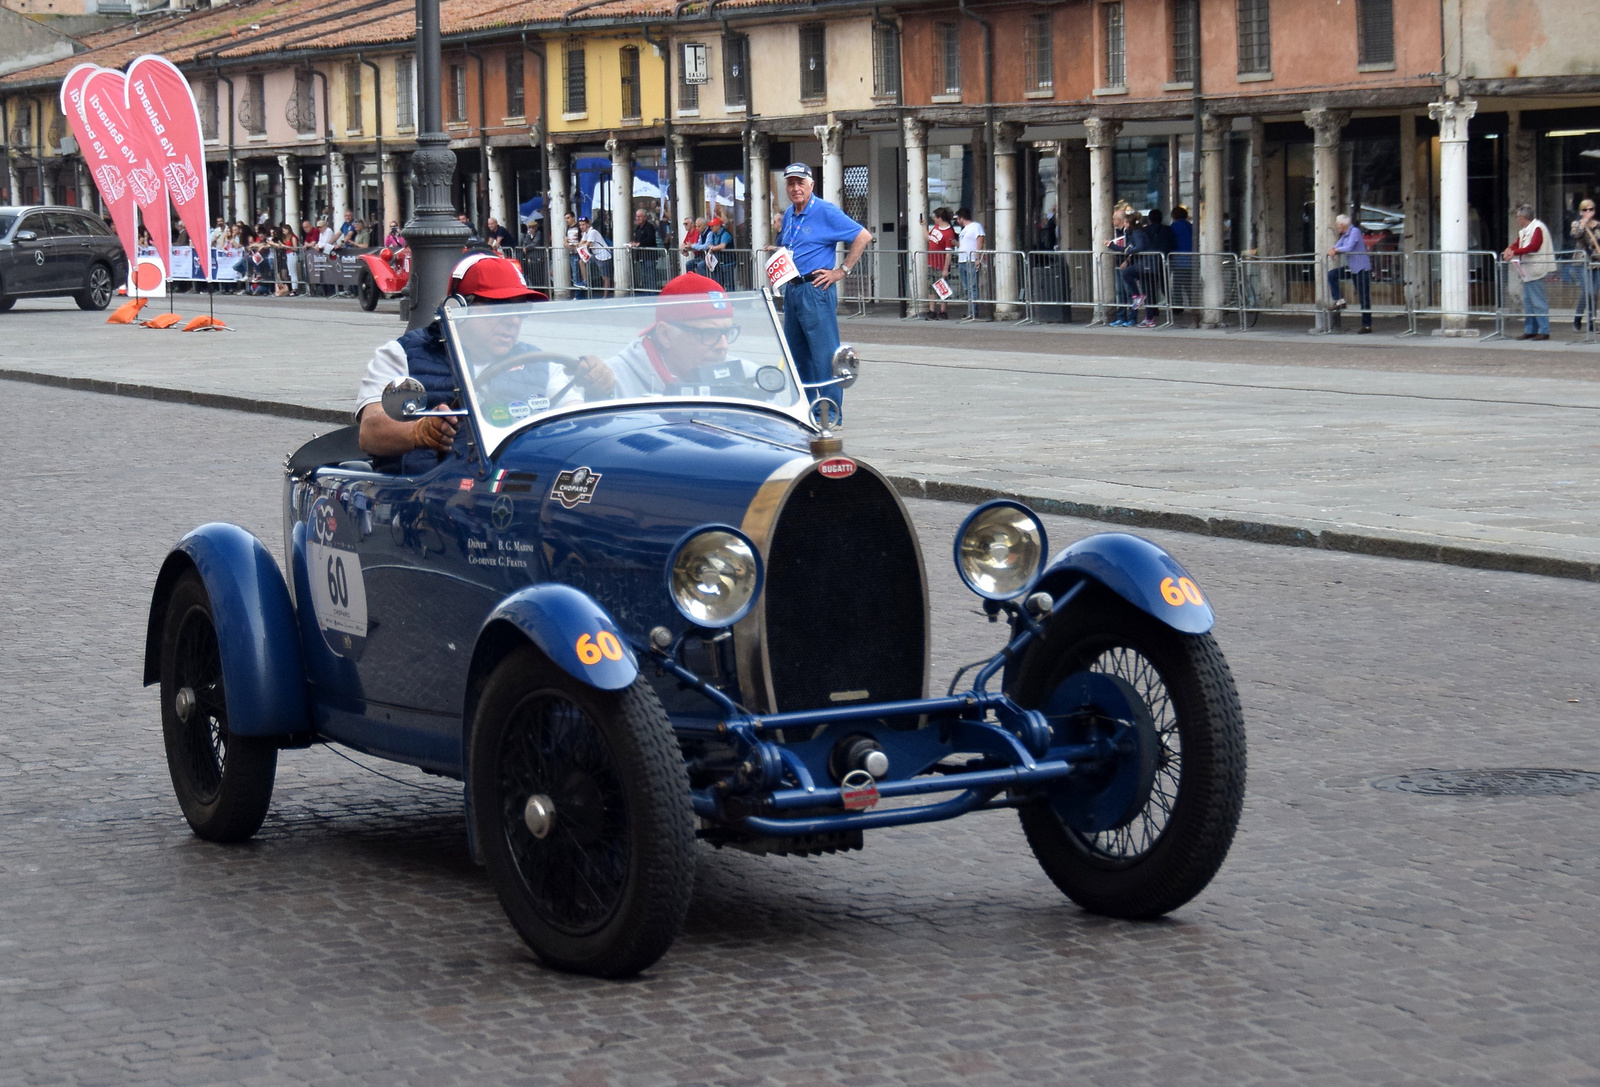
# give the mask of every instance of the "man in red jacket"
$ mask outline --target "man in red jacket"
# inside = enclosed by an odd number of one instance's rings
[[[1549,340],[1549,311],[1544,278],[1556,270],[1550,231],[1535,215],[1532,205],[1524,204],[1516,212],[1519,231],[1516,241],[1502,253],[1502,257],[1517,269],[1522,285],[1524,303],[1525,331],[1519,340]]]

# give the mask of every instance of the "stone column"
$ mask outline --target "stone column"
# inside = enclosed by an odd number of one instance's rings
[[[1022,131],[1022,125],[1014,122],[996,124],[994,217],[995,237],[994,245],[996,304],[995,317],[1000,320],[1014,320],[1020,316],[1020,262],[1016,254],[1021,247],[1018,226],[1018,151],[1016,142]]]
[[[1417,196],[1417,142],[1415,114],[1403,111],[1399,116],[1400,209],[1403,220],[1403,232],[1401,242],[1405,272],[1407,304],[1414,309],[1425,305],[1426,297],[1422,290],[1426,274],[1426,265],[1419,265],[1415,252],[1427,248],[1421,231],[1422,223]]]
[[[1224,240],[1223,220],[1226,208],[1226,145],[1232,118],[1206,112],[1202,119],[1201,175],[1202,191],[1200,195],[1198,252],[1202,310],[1200,325],[1204,328],[1216,328],[1224,321],[1222,308],[1226,300],[1226,286],[1222,253]]]
[[[330,155],[330,190],[334,216],[332,224],[336,230],[342,225],[345,211],[350,210],[348,190],[348,174],[345,154],[333,151]]]
[[[920,316],[926,307],[928,291],[927,255],[930,223],[927,178],[927,122],[908,117],[903,120],[903,132],[906,160],[907,209],[905,246],[907,250],[909,295],[911,299],[909,316]]]
[[[749,175],[746,179],[747,207],[747,218],[750,230],[750,245],[755,254],[755,274],[758,279],[763,260],[762,252],[771,242],[771,203],[768,192],[770,174],[768,138],[763,133],[751,131],[748,150]]]
[[[1319,108],[1302,112],[1304,123],[1313,129],[1314,212],[1313,253],[1321,254],[1336,241],[1334,220],[1340,212],[1340,141],[1342,128],[1349,118],[1349,112]],[[1318,274],[1316,278],[1316,297],[1319,307],[1318,328],[1327,328],[1331,301],[1325,275]],[[1318,261],[1319,273],[1329,266],[1325,261]]]
[[[42,203],[49,205],[57,204],[56,195],[56,187],[52,172],[46,169],[41,168],[39,172],[42,189]]]
[[[1113,238],[1112,215],[1114,204],[1113,157],[1122,122],[1099,117],[1091,117],[1086,120],[1088,150],[1089,154],[1091,246],[1094,254],[1093,293],[1095,308],[1093,323],[1106,323],[1116,302],[1114,262],[1107,257],[1107,243]]]
[[[1515,209],[1523,203],[1537,205],[1535,132],[1522,126],[1522,110],[1509,110],[1508,115],[1508,185],[1507,202],[1508,208],[1507,237],[1515,238],[1518,231]],[[1557,235],[1551,240],[1555,249],[1571,248],[1573,243],[1566,233],[1567,224],[1558,222],[1550,224]]]
[[[1268,225],[1271,219],[1268,209],[1270,204],[1266,179],[1266,165],[1264,121],[1259,117],[1250,117],[1248,168],[1250,172],[1247,190],[1247,204],[1245,245],[1240,246],[1241,251],[1249,249],[1259,254],[1264,252],[1264,241],[1268,233]]]
[[[233,204],[231,221],[243,221],[250,217],[248,182],[245,172],[240,168],[241,164],[235,161],[233,173]]]
[[[94,182],[85,162],[80,158],[75,160],[73,165],[76,190],[78,194],[80,208],[93,212],[94,206]]]
[[[822,175],[820,187],[822,198],[842,208],[844,203],[843,158],[844,124],[830,120],[827,124],[814,126],[814,131],[822,146]]]
[[[693,144],[687,137],[674,134],[672,138],[674,157],[674,184],[677,210],[671,235],[680,245],[683,237],[683,220],[696,218],[699,201],[696,194],[692,192],[693,180]],[[669,267],[681,267],[680,261],[669,261]]]
[[[628,246],[632,232],[633,204],[632,194],[634,173],[633,159],[634,145],[611,137],[604,144],[612,159],[612,173],[613,195],[611,214],[613,279],[616,295],[631,294],[633,262]]]
[[[383,229],[386,234],[388,221],[403,222],[401,211],[402,205],[400,189],[400,181],[399,156],[391,153],[385,153],[379,163],[384,217]]]
[[[1439,125],[1439,169],[1441,302],[1443,311],[1440,334],[1448,336],[1474,336],[1477,331],[1468,328],[1469,293],[1468,232],[1468,125],[1478,106],[1473,99],[1455,99],[1430,103],[1429,114]]]
[[[289,154],[279,154],[277,158],[283,179],[285,221],[289,223],[297,236],[300,232],[300,225],[302,221],[299,179],[299,160],[297,156]]]
[[[1091,248],[1090,209],[1090,171],[1088,150],[1084,142],[1077,140],[1062,140],[1060,146],[1059,194],[1058,223],[1060,230],[1059,250],[1085,251]]]
[[[570,299],[572,295],[571,269],[568,254],[564,244],[566,235],[565,216],[568,210],[568,187],[569,153],[563,145],[546,144],[547,181],[549,198],[546,214],[547,241],[550,247],[549,268],[552,286],[557,299]]]
[[[506,224],[505,209],[504,187],[502,178],[504,162],[503,158],[494,146],[485,146],[484,151],[484,167],[487,185],[487,207],[485,213],[485,230],[487,218],[494,217],[502,226]]]

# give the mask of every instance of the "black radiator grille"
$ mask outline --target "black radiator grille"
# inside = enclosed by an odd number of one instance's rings
[[[765,593],[765,628],[777,711],[813,709],[861,702],[923,697],[926,622],[923,580],[912,531],[891,491],[876,476],[860,469],[844,479],[826,479],[812,472],[795,485],[779,516],[771,544]]]

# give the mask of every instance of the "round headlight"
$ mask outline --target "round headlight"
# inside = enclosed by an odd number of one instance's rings
[[[685,618],[698,626],[716,628],[731,626],[746,615],[759,594],[763,575],[759,554],[753,544],[739,531],[723,526],[715,526],[696,530],[679,543],[667,561],[668,588],[676,607]]]
[[[997,500],[978,507],[963,522],[955,540],[955,561],[960,576],[970,589],[986,599],[1004,600],[1019,596],[1030,588],[1040,572],[1047,550],[1046,533],[1036,515],[1024,505],[1007,500]]]

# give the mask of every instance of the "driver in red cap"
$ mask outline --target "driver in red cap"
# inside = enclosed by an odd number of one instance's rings
[[[708,395],[718,387],[737,386],[741,396],[751,392],[763,398],[771,394],[756,391],[754,364],[728,356],[728,348],[738,337],[739,329],[725,287],[712,278],[687,272],[668,281],[659,293],[655,323],[630,345],[604,363],[590,355],[581,360],[587,365],[606,365],[615,375],[615,396],[622,398],[673,395]]]
[[[457,420],[433,416],[403,421],[390,418],[381,407],[382,392],[390,383],[408,377],[417,378],[426,390],[429,410],[448,404],[456,398],[456,383],[444,340],[440,318],[381,346],[370,361],[360,387],[356,411],[360,449],[377,459],[376,468],[417,475],[432,469],[455,443]],[[546,296],[528,287],[517,262],[482,252],[465,257],[452,271],[448,292],[462,296],[472,305],[544,301]],[[485,363],[510,356],[518,347],[523,318],[519,312],[508,312],[504,319],[461,322],[461,334],[469,356]],[[597,359],[582,359],[569,396],[580,390],[584,399],[602,399],[611,395],[615,383],[610,369]],[[557,385],[553,374],[548,384]],[[548,395],[543,388],[533,391]]]

